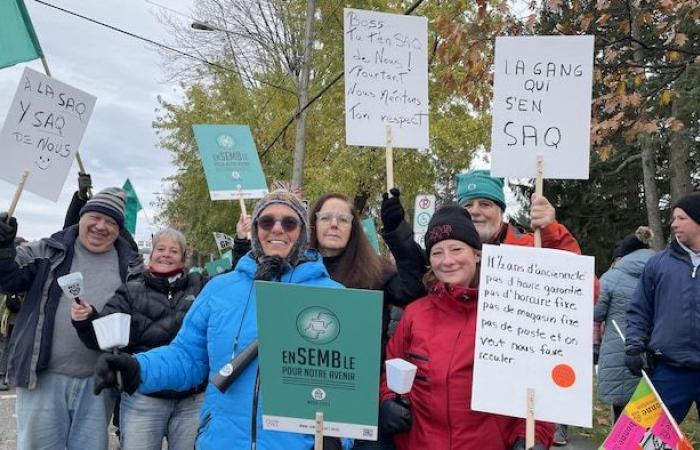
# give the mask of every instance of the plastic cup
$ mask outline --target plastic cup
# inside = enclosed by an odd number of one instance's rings
[[[113,313],[101,318],[97,319],[92,322],[99,346],[102,350],[107,351],[117,348],[121,348],[127,346],[129,341],[131,315],[122,313]]]
[[[387,382],[389,389],[400,395],[407,394],[411,389],[417,370],[417,366],[400,358],[397,358],[385,361]]]

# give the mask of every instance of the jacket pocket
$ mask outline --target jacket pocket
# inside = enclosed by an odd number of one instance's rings
[[[429,364],[430,360],[428,356],[423,354],[408,351],[406,354],[406,360],[417,366],[417,371],[415,377],[415,381],[423,383],[429,383]]]

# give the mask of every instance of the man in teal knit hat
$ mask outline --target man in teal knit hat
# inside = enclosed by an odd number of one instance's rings
[[[505,244],[534,247],[534,234],[517,224],[504,222],[504,213],[506,208],[503,179],[491,176],[489,170],[473,170],[468,172],[457,175],[457,190],[456,195],[458,203],[469,211],[476,229],[483,244]],[[531,227],[541,229],[542,247],[570,251],[574,253],[581,254],[580,246],[564,225],[557,223],[555,209],[544,196],[533,195],[530,213]],[[567,427],[563,425],[558,425],[554,434],[554,445],[559,446],[567,444]],[[598,283],[596,279],[596,298],[598,290]]]

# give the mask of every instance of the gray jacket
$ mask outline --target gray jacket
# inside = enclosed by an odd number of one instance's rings
[[[601,346],[598,367],[598,397],[604,402],[620,406],[624,406],[629,400],[640,379],[634,375],[625,367],[625,348],[624,343],[612,324],[613,319],[624,333],[626,329],[626,313],[633,294],[646,263],[655,252],[648,249],[641,249],[633,252],[620,259],[615,266],[604,274],[600,280],[601,289],[598,301],[594,309],[594,321],[605,323],[605,330]]]

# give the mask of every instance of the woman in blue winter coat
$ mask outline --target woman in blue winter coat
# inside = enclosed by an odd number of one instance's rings
[[[613,257],[613,265],[600,279],[601,290],[594,312],[594,321],[605,323],[605,331],[601,345],[598,366],[598,395],[601,401],[612,405],[613,421],[617,420],[629,400],[639,381],[639,377],[632,374],[625,366],[625,347],[624,342],[611,322],[615,321],[621,330],[626,330],[626,313],[633,294],[646,263],[654,253],[649,247],[653,234],[649,228],[641,226],[634,233],[627,236],[617,245]]]
[[[276,190],[266,195],[257,205],[252,216],[252,250],[239,261],[234,271],[214,278],[207,284],[185,317],[182,328],[171,344],[147,352],[134,355],[103,355],[97,364],[95,375],[95,390],[116,385],[115,371],[122,371],[124,391],[145,394],[162,390],[187,390],[211,378],[236,355],[257,339],[255,280],[262,280],[332,287],[343,287],[330,279],[318,252],[308,250],[308,226],[304,204],[293,194],[284,190]],[[309,435],[263,430],[261,393],[259,381],[258,364],[256,357],[224,393],[210,383],[207,387],[204,402],[200,415],[201,421],[197,442],[198,449],[214,449],[305,450],[313,448],[313,436]],[[324,443],[328,448],[339,447],[339,439],[326,439]]]

